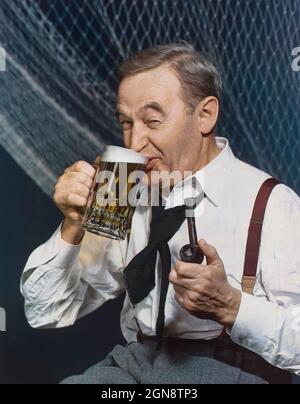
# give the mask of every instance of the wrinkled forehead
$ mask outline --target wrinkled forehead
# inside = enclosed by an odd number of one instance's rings
[[[175,99],[180,95],[181,86],[179,81],[175,74],[167,66],[158,68],[139,73],[135,75],[126,78],[121,81],[118,91],[117,104],[126,106],[129,108],[136,106],[146,101],[156,101],[162,105],[166,105]]]

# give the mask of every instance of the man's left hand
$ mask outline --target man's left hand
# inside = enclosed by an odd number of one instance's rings
[[[229,329],[233,326],[237,317],[241,301],[241,292],[230,285],[227,278],[223,263],[217,252],[216,248],[201,239],[198,243],[206,258],[207,265],[187,263],[182,261],[177,261],[175,266],[170,273],[169,279],[174,287],[176,300],[180,306],[187,310],[191,314],[202,319],[210,319],[216,321]]]

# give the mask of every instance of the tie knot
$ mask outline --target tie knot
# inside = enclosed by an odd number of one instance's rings
[[[152,206],[152,218],[150,228],[150,232],[149,243],[158,244],[162,242],[166,242],[170,240],[174,235],[178,231],[185,219],[185,205],[178,206],[170,209],[164,209],[164,206]]]

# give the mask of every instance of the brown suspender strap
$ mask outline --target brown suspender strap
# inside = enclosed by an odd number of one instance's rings
[[[268,178],[262,185],[257,195],[253,210],[249,228],[246,249],[243,275],[242,282],[242,291],[249,294],[253,294],[254,287],[256,282],[256,278],[258,261],[262,230],[263,222],[265,214],[267,203],[272,191],[276,185],[281,184],[276,178]]]

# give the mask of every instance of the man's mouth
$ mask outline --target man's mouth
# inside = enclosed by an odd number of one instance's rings
[[[149,157],[149,159],[148,163],[146,167],[146,171],[147,173],[151,171],[155,168],[156,163],[161,159],[154,157],[153,158]]]

